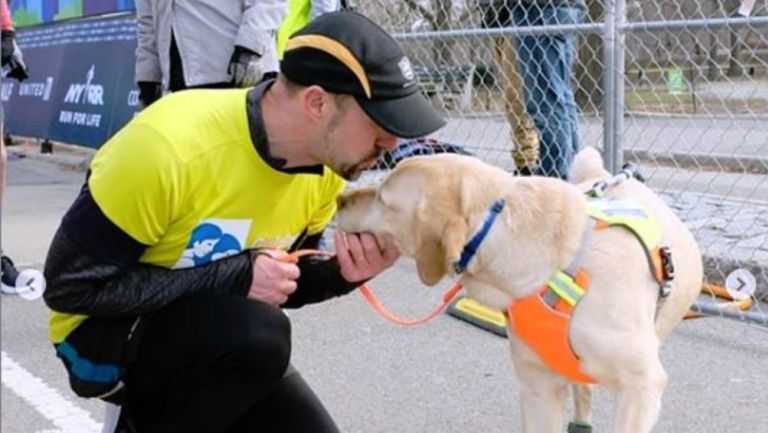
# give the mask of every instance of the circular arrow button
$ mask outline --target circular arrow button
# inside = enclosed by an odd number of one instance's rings
[[[33,269],[27,269],[22,271],[21,271],[16,280],[16,293],[21,297],[27,300],[35,300],[41,297],[46,288],[46,282],[44,276],[40,271]]]
[[[750,298],[755,293],[756,287],[756,278],[751,272],[743,268],[739,268],[731,272],[726,278],[725,283],[725,287],[729,295],[735,300],[739,301]]]

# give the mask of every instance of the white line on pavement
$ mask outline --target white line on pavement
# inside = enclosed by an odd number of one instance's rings
[[[92,419],[89,412],[80,408],[56,390],[47,385],[39,378],[34,376],[2,351],[0,360],[2,365],[2,384],[35,408],[37,412],[54,424],[57,430],[45,430],[50,433],[99,433],[102,425]]]

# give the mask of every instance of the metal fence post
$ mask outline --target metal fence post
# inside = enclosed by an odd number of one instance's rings
[[[603,132],[604,144],[604,157],[609,172],[616,172],[621,168],[623,161],[623,148],[622,144],[623,132],[624,92],[624,80],[625,38],[626,0],[612,0],[607,3],[604,16],[604,57],[605,71],[603,79],[605,92],[604,107],[604,128]]]

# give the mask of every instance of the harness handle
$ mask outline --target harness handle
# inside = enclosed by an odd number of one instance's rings
[[[623,165],[621,170],[616,174],[600,181],[596,182],[591,189],[586,192],[587,195],[596,198],[602,197],[607,189],[629,179],[634,178],[644,184],[648,178],[641,167],[631,162],[628,162]]]

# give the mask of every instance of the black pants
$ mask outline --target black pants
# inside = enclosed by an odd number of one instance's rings
[[[297,372],[290,365],[290,324],[287,317],[278,309],[260,302],[232,296],[198,296],[178,301],[154,314],[144,331],[140,345],[126,375],[126,402],[123,407],[124,414],[140,433],[159,432],[218,432],[233,433],[246,432],[337,433],[338,429],[319,400]]]

